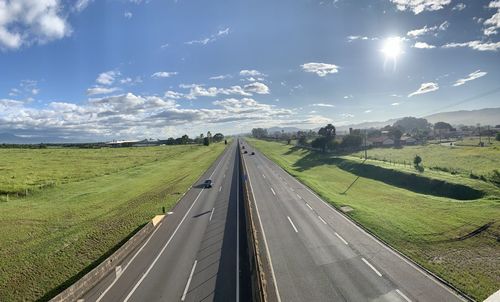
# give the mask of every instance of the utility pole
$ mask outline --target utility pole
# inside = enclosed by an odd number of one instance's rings
[[[365,129],[364,141],[365,161],[367,160],[367,130]]]
[[[481,147],[481,128],[479,122],[477,125],[479,132],[479,144]]]
[[[488,134],[487,132],[488,138],[488,144],[491,144],[490,139],[490,133],[491,135],[490,130],[490,125],[488,125]]]

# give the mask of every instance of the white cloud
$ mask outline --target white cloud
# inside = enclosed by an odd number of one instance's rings
[[[302,69],[306,72],[313,73],[321,77],[323,77],[329,74],[337,73],[339,68],[337,65],[325,63],[318,63],[312,62],[310,63],[306,63],[302,65],[301,64]]]
[[[392,3],[396,4],[397,9],[403,11],[408,10],[412,11],[415,15],[420,13],[424,11],[434,11],[442,9],[451,3],[451,0],[391,0]]]
[[[477,40],[473,41],[472,41],[460,43],[449,43],[442,46],[442,48],[453,48],[464,47],[468,47],[475,50],[482,51],[498,51],[500,48],[500,42],[484,42]]]
[[[185,96],[183,95],[185,94],[177,92],[169,90],[165,92],[164,97],[168,99],[179,99]]]
[[[177,75],[179,73],[177,72],[173,72],[159,71],[161,72],[156,72],[151,75],[152,78],[157,78],[155,79],[162,78],[166,78]]]
[[[120,76],[120,72],[111,70],[113,71],[102,72],[104,73],[99,74],[96,80],[97,83],[103,85],[109,85],[113,84],[117,77]]]
[[[354,115],[349,113],[343,113],[340,115],[344,118],[350,118],[354,117]]]
[[[106,87],[96,86],[87,89],[86,94],[90,96],[94,95],[107,94],[109,94],[118,91],[119,89],[115,87]]]
[[[483,31],[484,34],[490,36],[488,35],[493,35],[498,33],[497,29],[500,28],[500,9],[498,9],[496,13],[492,16],[486,20],[484,21],[484,25],[487,26]]]
[[[198,44],[205,45],[209,43],[215,42],[217,40],[222,37],[229,35],[230,29],[229,27],[222,30],[219,30],[216,34],[212,34],[211,36],[197,40],[193,40],[191,41],[185,42],[185,44],[192,45]]]
[[[222,80],[230,78],[232,78],[232,76],[228,74],[224,74],[226,75],[221,75],[213,76],[208,79],[212,80]]]
[[[128,19],[131,19],[133,16],[134,15],[130,12],[128,11],[124,13],[124,17]]]
[[[397,102],[393,102],[395,103],[391,103],[391,106],[398,106],[401,104]]]
[[[316,104],[312,104],[311,106],[318,107],[326,107],[333,108],[336,106],[332,104],[320,103],[314,103]]]
[[[244,90],[248,92],[251,92],[259,94],[269,94],[269,90],[268,86],[262,83],[258,82],[254,82],[244,86]]]
[[[409,94],[408,97],[411,97],[415,95],[423,94],[438,90],[439,88],[438,84],[433,82],[429,82],[427,83],[422,83],[419,89],[416,91]]]
[[[240,76],[248,76],[252,77],[261,76],[266,76],[257,70],[241,70],[239,73]]]
[[[436,47],[433,45],[428,44],[424,42],[417,42],[411,47],[422,49],[431,49]]]
[[[59,0],[40,0],[36,1],[30,0],[17,0],[15,1],[0,1],[0,48],[7,49],[17,49],[24,45],[29,45],[35,42],[41,44],[54,40],[60,39],[71,34],[71,29],[62,10],[63,7]]]
[[[429,27],[426,25],[422,28],[412,30],[407,32],[407,36],[411,38],[417,38],[423,35],[429,34],[433,33],[436,37],[438,31],[444,31],[448,28],[450,23],[447,21],[443,21],[440,25],[436,25]]]
[[[87,6],[94,0],[79,0],[74,4],[73,9],[74,10],[78,12],[80,12],[87,8]]]
[[[471,73],[465,78],[458,79],[453,85],[454,86],[460,86],[466,83],[466,82],[474,80],[484,76],[487,75],[487,72],[486,72],[478,70]]]
[[[233,86],[226,88],[210,87],[206,88],[202,85],[194,84],[189,85],[181,84],[181,88],[188,88],[190,89],[189,93],[184,95],[188,99],[195,99],[199,97],[215,97],[219,95],[232,95],[249,96],[253,95],[249,92],[245,91],[241,86]]]
[[[373,111],[371,110],[365,110],[364,113],[371,113]]]
[[[460,2],[461,3],[457,3],[452,9],[453,10],[461,11],[466,8],[466,5],[465,4]]]

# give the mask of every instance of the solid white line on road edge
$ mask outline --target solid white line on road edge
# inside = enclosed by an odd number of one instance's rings
[[[348,245],[348,242],[341,236],[337,233],[335,231],[335,235],[345,244]]]
[[[272,187],[270,188],[274,196],[275,195],[276,197],[276,194]]]
[[[326,225],[328,223],[320,216],[317,217]]]
[[[364,258],[361,258],[363,262],[369,266],[380,278],[382,275],[375,267]]]
[[[135,291],[146,277],[154,266],[165,250],[169,244],[186,218],[191,210],[194,206],[199,198],[204,189],[203,187],[183,217],[166,243],[155,258],[146,271],[132,289],[123,301],[123,302],[127,302]],[[221,159],[209,177],[210,179],[217,170],[220,164],[223,160]],[[96,302],[98,302],[102,298],[105,293],[103,293]],[[112,283],[108,289],[113,285]],[[126,267],[124,270],[125,271]]]
[[[258,208],[258,206],[253,189],[253,187],[251,183],[250,174],[248,173],[248,169],[245,162],[244,163],[244,164],[246,168],[249,184],[255,203],[255,207],[261,230],[265,246],[267,257],[269,259],[269,263],[273,280],[274,287],[275,289],[278,302],[281,302],[281,300],[275,274],[271,256],[268,245],[267,240],[262,222]]]
[[[314,210],[313,209],[307,202],[306,205],[310,210]]]
[[[298,194],[296,194],[299,199],[302,199],[302,197]]]
[[[289,221],[296,233],[298,233],[298,231],[294,224],[289,216],[287,216],[287,217]]]
[[[181,301],[184,301],[186,297],[186,295],[188,291],[192,278],[197,264],[197,260],[195,260],[195,261],[192,268],[190,275],[184,290],[183,294],[181,298]]]
[[[211,212],[211,214],[209,218],[209,221],[211,221],[214,213],[215,208],[213,208]]]
[[[220,193],[222,189],[222,186],[220,186],[219,191]]]
[[[408,302],[411,302],[411,300],[398,289],[396,289],[396,292],[401,296]]]

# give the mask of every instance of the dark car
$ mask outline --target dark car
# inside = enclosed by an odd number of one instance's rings
[[[245,154],[247,154],[249,152],[245,150],[244,153]]]
[[[251,155],[255,155],[255,152],[251,152]]]
[[[212,180],[208,179],[206,180],[205,180],[204,184],[205,188],[211,188],[213,183]]]
[[[242,146],[242,149],[245,149],[245,146]]]

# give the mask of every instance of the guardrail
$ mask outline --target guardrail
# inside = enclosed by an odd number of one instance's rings
[[[54,302],[76,301],[109,274],[116,270],[124,259],[149,236],[163,219],[165,215],[159,215],[155,217],[143,227],[124,244],[105,260],[72,285],[49,301]]]

